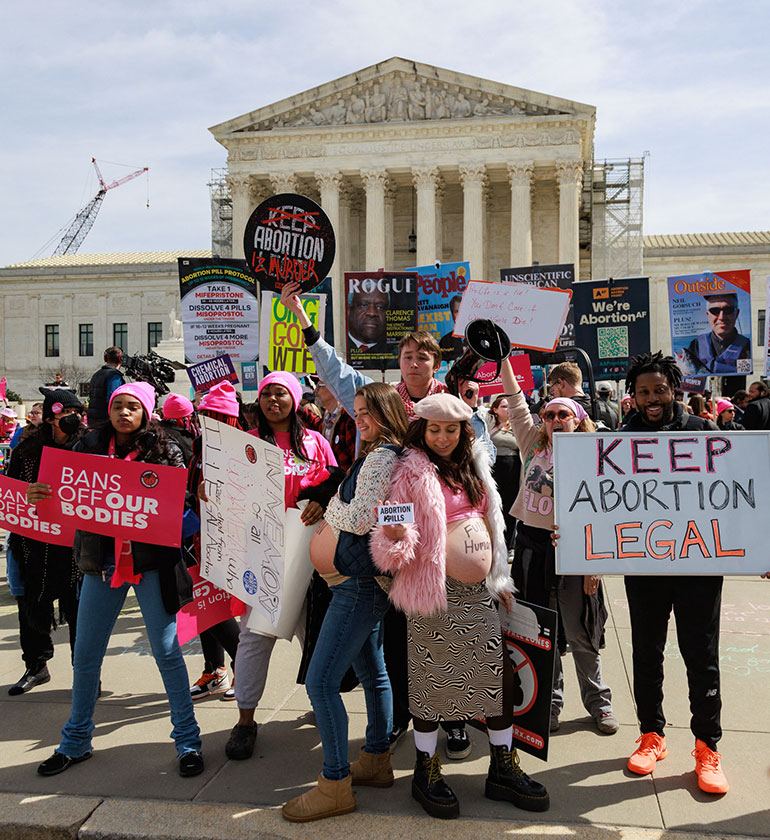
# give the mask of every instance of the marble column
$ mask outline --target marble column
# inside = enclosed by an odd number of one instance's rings
[[[439,178],[436,188],[435,195],[435,225],[436,259],[443,262],[443,204],[445,196],[445,184],[443,178]]]
[[[385,256],[384,267],[392,269],[394,264],[394,253],[395,203],[397,195],[397,188],[391,179],[385,191]]]
[[[484,223],[485,199],[485,189],[488,181],[484,164],[471,163],[460,165],[459,169],[461,182],[463,189],[463,259],[470,262],[470,279],[485,280]]]
[[[226,179],[230,190],[232,205],[232,255],[234,259],[244,259],[243,237],[246,224],[250,215],[253,210],[251,194],[251,175],[237,175],[229,174]]]
[[[559,188],[559,240],[558,259],[560,264],[574,264],[575,281],[579,280],[579,205],[583,170],[581,161],[575,160],[556,160],[556,171]]]
[[[511,192],[510,267],[528,266],[532,264],[532,229],[531,206],[531,190],[534,167],[533,161],[524,161],[508,164],[507,169]]]
[[[440,176],[438,167],[412,167],[412,180],[416,193],[416,207],[417,223],[416,232],[417,240],[416,265],[430,265],[440,258],[437,249],[436,234],[436,191]]]
[[[386,169],[365,169],[360,172],[364,185],[366,198],[366,241],[365,270],[372,271],[385,267],[385,221],[385,192],[388,186],[388,177]]]
[[[320,194],[321,205],[328,216],[335,233],[336,243],[335,259],[328,274],[332,277],[333,299],[333,308],[327,308],[326,317],[333,319],[335,330],[335,344],[341,347],[344,336],[345,312],[343,267],[343,227],[341,215],[341,188],[343,184],[342,172],[327,170],[314,173]]]

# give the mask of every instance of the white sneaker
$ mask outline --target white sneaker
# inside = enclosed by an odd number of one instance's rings
[[[199,679],[191,686],[190,693],[193,700],[197,700],[212,694],[224,692],[230,688],[230,678],[226,667],[222,667],[211,673],[204,671]]]

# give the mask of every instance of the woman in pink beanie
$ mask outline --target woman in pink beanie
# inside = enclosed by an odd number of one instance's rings
[[[182,452],[185,466],[189,467],[193,452],[193,442],[199,436],[200,431],[195,421],[195,410],[192,402],[187,397],[172,393],[166,397],[162,407],[163,417],[159,424],[170,438],[177,444]]]
[[[735,417],[736,409],[732,402],[726,399],[721,398],[717,400],[717,425],[721,430],[728,431],[742,431],[746,429],[742,424],[735,422]]]

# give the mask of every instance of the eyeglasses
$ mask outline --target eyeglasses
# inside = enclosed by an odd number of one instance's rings
[[[707,310],[710,315],[715,318],[719,317],[721,314],[724,318],[726,316],[733,315],[736,311],[736,306],[728,305],[723,307],[709,307]]]
[[[544,421],[551,422],[557,418],[562,421],[576,417],[573,413],[565,409],[557,411],[550,410],[544,412],[542,416]]]

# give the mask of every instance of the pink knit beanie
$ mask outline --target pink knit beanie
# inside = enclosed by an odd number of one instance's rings
[[[228,416],[235,417],[239,416],[239,406],[233,385],[230,382],[224,381],[213,386],[201,400],[199,404],[199,411],[203,410],[207,410],[220,413]]]
[[[288,390],[293,400],[295,412],[299,407],[302,396],[302,389],[298,380],[290,373],[278,371],[270,373],[261,380],[258,389],[258,398],[266,386],[273,384],[281,385]]]
[[[194,412],[194,407],[191,401],[185,397],[177,394],[171,393],[167,397],[162,406],[164,419],[180,419],[190,415]]]
[[[123,394],[129,394],[137,399],[142,405],[146,413],[148,422],[152,416],[155,406],[156,394],[155,390],[150,384],[143,382],[131,382],[120,386],[114,391],[110,399],[108,411],[111,410],[112,403],[116,396]]]

